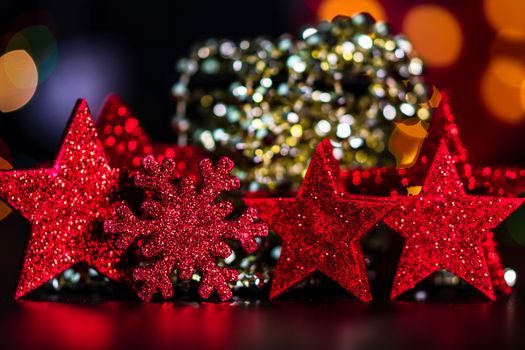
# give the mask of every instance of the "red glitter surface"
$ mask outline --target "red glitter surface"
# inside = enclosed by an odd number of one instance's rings
[[[434,114],[427,138],[424,142],[420,155],[415,165],[408,169],[398,169],[379,167],[368,169],[355,169],[342,172],[346,184],[350,192],[372,195],[405,195],[409,186],[422,186],[436,152],[441,141],[444,140],[455,163],[457,171],[467,193],[472,194],[499,196],[515,196],[525,190],[525,182],[523,178],[525,174],[525,169],[483,166],[472,166],[468,161],[468,153],[461,140],[460,132],[449,104],[447,94],[443,94],[442,102]],[[503,279],[503,267],[497,249],[497,245],[492,233],[483,245],[493,283],[497,291],[508,295],[512,290]]]
[[[440,269],[446,269],[472,285],[491,299],[495,299],[494,287],[483,246],[485,241],[492,239],[490,232],[523,203],[524,199],[514,198],[475,196],[467,195],[455,167],[453,158],[448,150],[444,139],[439,146],[420,195],[407,197],[384,221],[403,236],[405,241],[391,294],[392,299],[412,288],[431,273]],[[497,254],[494,250],[491,254]]]
[[[124,168],[136,171],[140,169],[140,162],[142,158],[148,155],[154,155],[159,163],[165,158],[173,158],[177,160],[177,170],[181,176],[185,176],[190,177],[195,180],[199,180],[199,175],[198,162],[207,156],[206,152],[200,148],[195,146],[179,146],[171,144],[153,142],[143,129],[138,119],[134,117],[129,107],[124,104],[118,96],[110,96],[106,101],[97,122],[97,129],[101,137],[103,145],[106,150],[111,165],[117,168]]]
[[[80,100],[75,109],[57,158],[52,167],[29,170],[18,170],[0,171],[0,196],[31,223],[31,233],[15,297],[18,299],[76,263],[84,261],[109,277],[119,280],[123,273],[115,267],[120,257],[111,239],[100,239],[101,222],[114,211],[116,203],[113,199],[119,188],[120,170],[111,168],[99,139],[92,119],[86,101]]]
[[[170,276],[175,269],[180,280],[190,280],[195,272],[200,275],[199,295],[206,299],[215,291],[223,301],[231,298],[233,294],[228,284],[237,280],[238,272],[234,269],[218,266],[217,258],[227,258],[233,252],[226,240],[236,240],[248,252],[253,252],[257,247],[256,238],[267,236],[267,225],[257,219],[257,214],[254,208],[248,208],[236,219],[225,219],[233,212],[233,204],[228,201],[217,201],[217,197],[224,192],[238,189],[240,185],[238,178],[229,175],[234,165],[229,158],[221,158],[215,166],[209,159],[202,160],[199,164],[202,180],[201,185],[197,187],[191,178],[177,178],[177,163],[171,159],[165,159],[160,165],[152,155],[142,159],[142,169],[135,179],[135,185],[149,193],[148,199],[141,205],[142,215],[137,217],[126,204],[118,208],[116,219],[105,221],[104,229],[111,237],[120,236],[116,244],[124,250],[139,238],[145,240],[140,249],[143,257],[155,259],[148,265],[135,268],[133,276],[139,287],[139,298],[149,301],[159,291],[164,299],[173,296],[173,288]]]
[[[332,147],[329,140],[324,140],[318,146],[313,156],[302,184],[296,198],[271,198],[245,199],[246,204],[259,210],[261,218],[282,238],[282,251],[275,271],[271,289],[270,297],[275,298],[303,280],[317,270],[323,273],[338,283],[361,300],[368,301],[372,299],[366,273],[366,269],[360,244],[361,237],[375,226],[399,201],[394,199],[356,196],[346,193],[340,181],[339,166],[333,155]]]

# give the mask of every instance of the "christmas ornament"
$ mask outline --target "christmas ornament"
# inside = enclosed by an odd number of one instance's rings
[[[494,289],[483,245],[489,238],[488,233],[498,225],[523,203],[523,199],[513,198],[473,196],[466,194],[445,141],[441,141],[420,195],[406,197],[397,208],[384,221],[406,239],[390,297],[395,298],[435,271],[445,269],[455,274],[485,294],[491,299],[495,299]]]
[[[29,170],[9,170],[0,172],[0,196],[27,219],[31,224],[31,234],[15,297],[20,298],[38,287],[74,264],[85,262],[110,277],[118,280],[123,277],[123,272],[117,268],[120,253],[114,249],[112,240],[101,236],[99,231],[102,221],[110,216],[115,207],[114,200],[119,187],[119,171],[110,167],[102,146],[98,138],[86,101],[80,100],[75,109],[57,159],[52,167]]]
[[[181,176],[188,176],[196,180],[199,178],[198,161],[206,157],[206,153],[201,148],[194,146],[187,146],[181,147],[176,145],[153,142],[147,134],[143,130],[137,118],[132,115],[130,109],[116,96],[114,95],[109,97],[106,101],[98,119],[97,127],[111,164],[115,167],[130,169],[135,171],[140,169],[140,160],[147,155],[155,155],[156,159],[160,162],[165,158],[173,158],[177,159],[177,170]]]
[[[281,255],[274,273],[270,297],[275,298],[318,270],[337,282],[361,300],[366,301],[372,300],[366,273],[366,269],[359,241],[365,233],[372,229],[397,203],[395,199],[352,196],[346,194],[341,185],[339,175],[339,165],[334,157],[330,140],[325,139],[317,148],[310,163],[306,176],[295,198],[280,198],[246,199],[247,204],[259,210],[261,218],[282,238],[282,248]]]
[[[368,14],[359,14],[352,17],[337,17],[331,22],[320,22],[317,26],[304,29],[299,40],[286,35],[275,41],[263,38],[236,43],[229,40],[209,40],[195,47],[188,56],[178,63],[179,79],[171,91],[178,105],[173,124],[180,138],[189,132],[195,141],[207,149],[232,155],[239,169],[234,172],[249,190],[268,189],[296,189],[300,183],[313,149],[325,137],[333,139],[336,158],[346,165],[372,166],[394,164],[394,158],[386,149],[390,135],[396,122],[409,120],[418,121],[426,128],[431,116],[431,109],[427,102],[429,93],[422,79],[423,63],[414,53],[411,43],[401,35],[393,35],[387,24],[374,21]]]
[[[397,169],[382,167],[375,167],[368,169],[353,169],[342,173],[349,192],[373,195],[393,195],[418,194],[424,182],[433,158],[441,141],[445,142],[455,163],[459,175],[465,185],[465,189],[470,194],[498,196],[516,196],[525,190],[525,182],[521,180],[525,173],[525,169],[510,168],[474,167],[468,162],[468,153],[461,140],[459,129],[457,125],[448,100],[448,96],[444,94],[438,108],[433,115],[432,123],[415,165],[406,169]],[[485,256],[490,257],[487,261],[495,289],[505,295],[510,294],[511,290],[503,278],[503,266],[497,253],[497,244],[490,234],[483,245]],[[442,279],[447,281],[451,281],[457,284],[458,279]]]
[[[238,179],[229,175],[234,165],[229,158],[221,158],[215,167],[209,159],[202,160],[199,164],[202,180],[198,188],[190,178],[177,178],[177,163],[172,159],[166,157],[160,165],[152,155],[142,159],[142,169],[135,179],[136,186],[148,192],[149,197],[141,206],[142,215],[136,216],[128,206],[124,205],[118,209],[116,218],[105,222],[104,228],[107,233],[118,234],[117,246],[125,250],[138,239],[145,240],[139,249],[146,259],[152,259],[148,265],[135,268],[133,274],[134,280],[141,284],[139,292],[140,298],[148,301],[159,291],[164,299],[173,296],[173,287],[170,277],[175,269],[179,280],[190,280],[195,272],[199,274],[200,283],[199,292],[201,297],[208,298],[215,290],[223,301],[231,298],[232,293],[228,284],[237,281],[237,271],[217,265],[217,258],[227,258],[233,252],[226,240],[236,240],[247,252],[253,252],[257,248],[256,238],[267,236],[267,226],[257,220],[256,212],[252,207],[246,210],[236,219],[226,219],[232,214],[233,206],[229,201],[217,201],[221,193],[238,189],[240,184]]]

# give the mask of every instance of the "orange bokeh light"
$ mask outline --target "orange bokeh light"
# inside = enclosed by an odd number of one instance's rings
[[[491,113],[500,120],[512,124],[518,123],[523,121],[525,117],[525,111],[523,107],[521,99],[523,82],[525,79],[525,67],[520,61],[507,56],[500,56],[493,58],[482,78],[481,87],[481,92],[484,102]]]
[[[506,84],[514,88],[518,89],[521,87],[522,83],[525,78],[525,66],[522,61],[510,56],[499,56],[492,59],[489,66],[495,76]]]
[[[521,0],[484,0],[484,10],[488,21],[495,30],[513,30],[525,33],[525,1]]]
[[[396,160],[396,168],[407,168],[413,166],[417,160],[423,143],[427,135],[426,125],[419,121],[416,122],[410,121],[397,122],[389,140],[388,149],[394,156]]]
[[[17,50],[8,52],[0,57],[0,111],[5,112],[12,112],[24,106],[34,96],[38,82],[38,72],[35,63],[29,54],[23,50]]]
[[[525,78],[522,82],[522,83],[520,91],[520,99],[522,108],[525,112]]]
[[[366,12],[370,14],[375,20],[380,21],[386,20],[385,12],[382,6],[378,1],[374,0],[324,0],[320,5],[317,12],[320,19],[330,20],[339,15],[351,16],[357,13]]]
[[[433,85],[432,88],[432,94],[428,101],[428,106],[430,106],[432,108],[438,108],[441,102],[442,98],[442,97],[441,93],[437,87]]]
[[[431,66],[448,66],[456,61],[462,48],[463,36],[458,20],[447,10],[442,7],[434,5],[421,5],[412,8],[407,14],[403,22],[403,30],[413,43],[415,48],[418,53],[425,61],[425,63]]]
[[[415,196],[420,194],[422,190],[422,186],[411,186],[407,187],[407,194],[411,196]]]

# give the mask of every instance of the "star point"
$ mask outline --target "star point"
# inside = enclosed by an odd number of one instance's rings
[[[439,269],[445,269],[456,275],[482,292],[490,299],[495,299],[493,284],[483,248],[483,243],[490,238],[488,234],[523,203],[523,199],[467,195],[465,191],[445,142],[441,141],[420,195],[406,197],[400,205],[384,221],[404,238],[405,242],[391,293],[391,298],[396,298]]]
[[[282,250],[275,272],[270,294],[270,298],[276,298],[293,287],[316,271],[321,272],[363,301],[371,301],[371,294],[366,273],[366,268],[359,240],[369,231],[398,203],[395,199],[376,199],[350,195],[346,193],[340,181],[338,164],[333,155],[330,140],[324,140],[318,146],[313,156],[302,184],[295,198],[279,198],[245,199],[247,204],[256,208],[260,216],[282,239]]]
[[[16,300],[27,294],[73,265],[81,262],[85,262],[113,278],[119,277],[115,267],[117,254],[112,254],[113,246],[110,241],[95,240],[93,234],[99,222],[110,215],[115,205],[113,198],[118,187],[119,171],[110,167],[103,148],[100,142],[86,101],[81,99],[77,104],[67,128],[62,144],[54,165],[50,167],[30,170],[12,170],[0,172],[0,196],[31,223],[31,232],[15,296]]]

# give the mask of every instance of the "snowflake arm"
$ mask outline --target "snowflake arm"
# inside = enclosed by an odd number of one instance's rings
[[[232,292],[228,284],[234,282],[238,279],[238,272],[234,269],[218,266],[210,261],[206,261],[201,268],[202,280],[198,291],[200,296],[205,299],[210,297],[213,292],[217,292],[222,301],[229,300],[232,296]]]
[[[135,216],[131,210],[127,205],[118,206],[116,213],[116,218],[111,220],[106,220],[104,223],[104,232],[111,234],[119,234],[116,243],[117,247],[121,249],[128,249],[131,244],[137,239],[139,235],[143,235],[147,236],[153,233],[148,220],[143,220]],[[138,228],[142,228],[139,232]]]
[[[150,301],[158,290],[164,299],[167,299],[173,296],[173,286],[170,277],[175,265],[176,260],[172,257],[166,256],[159,259],[151,265],[139,267],[136,268],[133,273],[133,277],[136,282],[142,282],[142,285],[138,293],[139,297],[143,300]]]
[[[223,234],[226,239],[239,241],[243,249],[249,253],[254,252],[257,248],[258,244],[255,237],[263,237],[267,235],[268,228],[266,224],[258,220],[257,211],[255,208],[248,207],[237,220],[228,221]],[[244,228],[247,226],[251,226],[251,231],[247,232]]]

